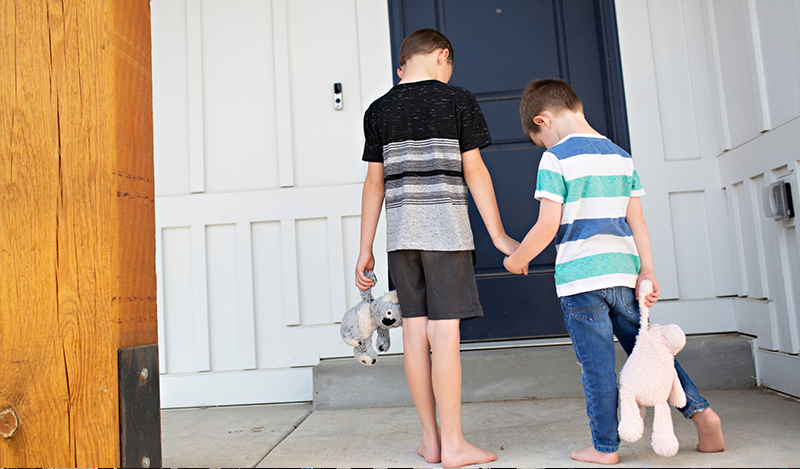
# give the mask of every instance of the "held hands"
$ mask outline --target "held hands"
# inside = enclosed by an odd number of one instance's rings
[[[356,285],[360,290],[365,290],[374,286],[375,282],[364,274],[366,270],[374,270],[375,260],[372,251],[362,251],[359,256],[356,267],[355,275]]]
[[[511,273],[515,274],[528,275],[528,262],[520,262],[512,256],[507,256],[504,260],[503,264],[506,269]]]
[[[638,278],[637,278],[635,294],[637,299],[639,298],[639,287],[640,283],[644,280],[650,280],[653,285],[653,292],[645,297],[645,302],[646,306],[650,307],[657,302],[660,295],[660,288],[657,282],[653,271],[640,271]]]
[[[520,243],[504,234],[495,242],[495,246],[506,255],[503,263],[505,268],[511,273],[518,274],[527,275],[528,271],[528,263],[517,265],[519,263],[511,261],[512,254],[516,251],[520,244]]]

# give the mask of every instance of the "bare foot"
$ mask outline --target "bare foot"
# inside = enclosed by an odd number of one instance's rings
[[[725,450],[725,447],[721,425],[721,421],[719,417],[710,407],[701,411],[696,412],[690,417],[697,429],[699,443],[696,449],[701,452],[720,452]]]
[[[617,452],[609,453],[599,452],[592,446],[587,446],[582,448],[575,450],[570,453],[570,458],[577,461],[601,464],[612,465],[619,463],[619,458]]]
[[[459,467],[468,465],[488,463],[497,460],[497,455],[490,451],[479,448],[462,439],[460,443],[454,445],[442,446],[442,461],[443,467]]]

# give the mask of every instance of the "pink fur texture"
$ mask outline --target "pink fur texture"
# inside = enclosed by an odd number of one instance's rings
[[[655,408],[652,438],[652,446],[655,452],[662,456],[673,456],[678,452],[679,444],[674,432],[668,402],[677,407],[686,406],[686,397],[677,375],[674,364],[674,356],[684,347],[686,339],[683,332],[678,325],[663,326],[656,324],[648,325],[649,311],[644,299],[653,290],[652,283],[648,280],[643,280],[639,287],[639,303],[641,314],[640,330],[633,350],[620,373],[620,421],[618,429],[621,439],[630,442],[636,442],[642,437],[644,428],[643,418],[646,406]]]

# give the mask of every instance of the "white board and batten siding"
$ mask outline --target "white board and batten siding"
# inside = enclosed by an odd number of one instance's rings
[[[324,357],[349,355],[353,351],[340,340],[337,323],[348,306],[359,299],[352,275],[358,253],[361,189],[366,167],[361,161],[363,109],[392,85],[387,2],[367,0],[152,0],[152,9],[157,225],[158,304],[162,407],[176,407],[312,400],[312,366]],[[386,272],[385,228],[381,221],[375,247],[377,272]],[[335,81],[343,84],[344,110],[333,110],[332,94]],[[402,350],[402,340],[395,330],[393,350]],[[386,290],[386,278],[376,289]]]
[[[618,0],[616,4],[633,156],[648,194],[642,200],[651,235],[657,272],[665,301],[659,304],[664,321],[673,320],[691,331],[701,319],[718,331],[733,330],[757,336],[758,379],[768,386],[800,397],[800,380],[785,378],[800,376],[800,236],[797,217],[777,223],[763,214],[761,188],[780,179],[791,183],[796,207],[800,206],[797,175],[800,167],[800,0]],[[692,316],[681,314],[687,303],[702,303],[703,309],[690,308]]]
[[[360,162],[363,109],[392,85],[388,9],[384,0],[153,0],[152,9],[159,299],[159,331],[163,407],[170,407],[312,400],[312,366],[324,357],[347,356],[352,351],[339,340],[337,320],[358,295],[351,278],[358,251],[360,192],[366,166]],[[760,188],[779,179],[792,182],[796,206],[800,206],[797,188],[800,154],[800,0],[616,0],[616,7],[632,152],[648,195],[643,198],[663,300],[653,311],[654,321],[679,323],[688,333],[739,331],[757,336],[758,375],[765,385],[800,396],[800,358],[800,238],[796,218],[780,223],[763,216]],[[377,272],[386,272],[385,228],[381,223],[376,241]],[[335,81],[344,84],[344,111],[332,109],[332,88]],[[401,350],[399,331],[394,330],[393,351]]]

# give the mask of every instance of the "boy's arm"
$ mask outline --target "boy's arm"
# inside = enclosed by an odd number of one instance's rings
[[[364,184],[362,194],[360,245],[360,252],[356,267],[356,286],[363,290],[373,286],[374,282],[364,275],[364,271],[374,269],[375,262],[372,250],[375,234],[385,195],[384,176],[384,163],[369,162],[367,174]]]
[[[478,148],[462,153],[462,166],[465,180],[488,231],[496,248],[505,254],[510,255],[519,246],[518,242],[508,236],[505,231],[500,217],[492,182],[490,174],[481,157],[479,149]]]
[[[539,216],[536,223],[525,237],[517,250],[504,260],[504,265],[509,272],[517,274],[527,274],[528,263],[544,250],[554,238],[558,231],[561,222],[562,210],[562,204],[546,198],[542,198],[539,210]]]
[[[653,292],[646,297],[646,304],[649,308],[657,301],[660,294],[660,289],[655,277],[650,240],[639,197],[631,197],[628,206],[626,214],[626,220],[632,232],[633,237],[641,262],[641,266],[636,285],[636,296],[638,299],[638,291],[641,281],[647,279],[652,281],[653,285]]]

